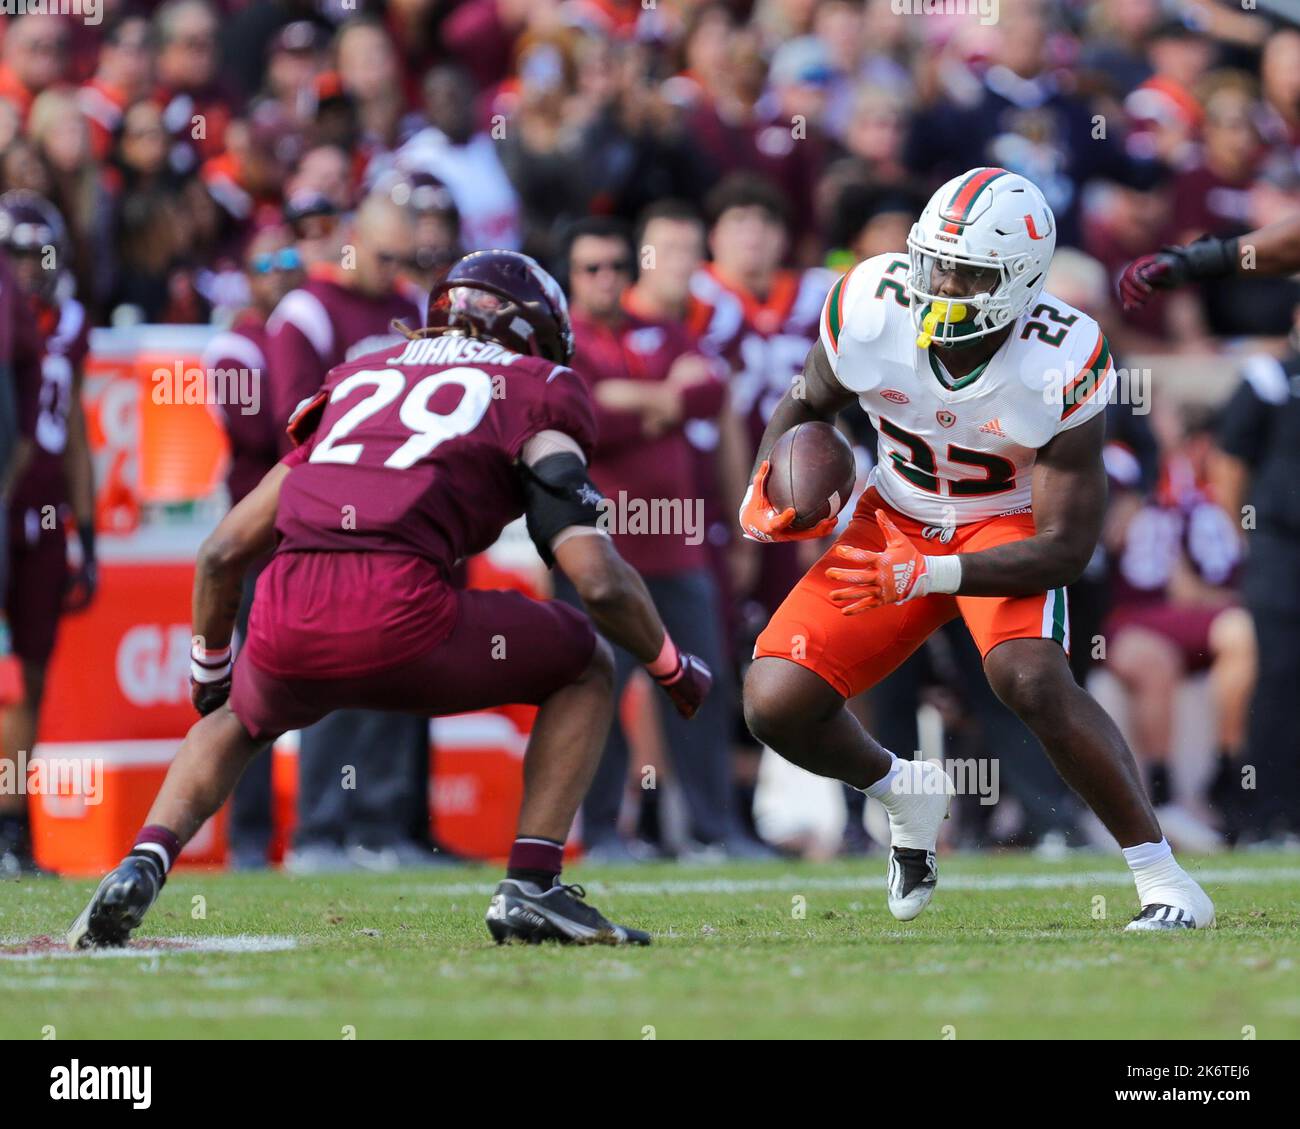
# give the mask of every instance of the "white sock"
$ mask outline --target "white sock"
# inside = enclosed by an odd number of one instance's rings
[[[893,783],[902,767],[903,763],[896,755],[890,753],[891,761],[890,767],[880,779],[860,790],[869,797],[882,800],[891,794]]]
[[[1188,877],[1175,859],[1171,847],[1163,836],[1159,843],[1147,843],[1121,849],[1123,854],[1133,873],[1141,905],[1148,905],[1152,899],[1147,896],[1151,891],[1181,884]]]

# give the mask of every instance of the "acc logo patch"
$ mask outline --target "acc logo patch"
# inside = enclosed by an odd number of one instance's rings
[[[891,388],[881,392],[882,397],[896,404],[905,404],[910,402],[910,398],[905,394],[900,391]]]
[[[936,418],[940,425],[946,428],[952,427],[956,421],[956,416],[950,412],[945,410],[941,410],[936,413]]]

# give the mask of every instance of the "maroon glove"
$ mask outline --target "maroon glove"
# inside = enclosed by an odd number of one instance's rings
[[[695,715],[711,687],[713,678],[708,666],[696,656],[685,652],[678,652],[678,667],[672,674],[656,677],[655,681],[662,687],[672,701],[679,714],[688,720]]]
[[[190,695],[193,706],[201,716],[206,716],[224,704],[230,695],[232,683],[232,655],[230,646],[210,651],[205,649],[200,638],[196,638],[192,645],[191,659]]]
[[[206,716],[224,704],[230,695],[232,682],[231,676],[228,674],[218,682],[202,683],[190,679],[190,694],[192,705],[201,716]]]
[[[1127,312],[1138,310],[1149,298],[1153,289],[1170,290],[1192,281],[1223,277],[1233,272],[1238,252],[1238,240],[1222,240],[1204,236],[1188,245],[1162,248],[1159,252],[1143,256],[1128,264],[1120,278],[1118,287],[1123,309]]]

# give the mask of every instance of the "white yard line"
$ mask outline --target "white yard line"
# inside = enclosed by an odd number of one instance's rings
[[[199,953],[253,953],[286,951],[297,947],[297,940],[287,937],[249,935],[237,935],[207,939],[179,936],[156,939],[167,943],[162,947],[141,945],[120,948],[74,951],[63,949],[53,949],[22,953],[0,953],[0,960],[23,961],[50,959],[78,959],[148,958]],[[17,945],[25,942],[18,939],[9,939],[0,943]],[[145,942],[151,938],[140,938]]]
[[[865,867],[861,876],[842,875],[822,877],[789,874],[763,878],[741,879],[670,879],[658,881],[606,881],[582,875],[583,885],[595,891],[637,895],[721,894],[796,892],[811,890],[872,892],[883,880],[885,863],[882,856],[874,868]],[[940,890],[997,891],[1027,889],[1066,889],[1105,886],[1126,887],[1133,883],[1128,871],[1115,869],[1091,872],[1045,873],[995,876],[946,874],[940,861]],[[1279,868],[1207,867],[1189,871],[1202,884],[1254,884],[1279,881],[1300,881],[1300,867]],[[463,883],[449,884],[404,884],[383,889],[385,893],[445,896],[490,896],[496,883]]]

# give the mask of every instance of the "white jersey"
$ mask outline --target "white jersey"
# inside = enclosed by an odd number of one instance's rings
[[[1009,337],[984,367],[955,382],[942,367],[944,348],[918,348],[906,288],[907,254],[884,254],[861,262],[831,288],[821,315],[821,339],[839,383],[857,395],[878,433],[878,463],[871,480],[886,503],[917,521],[945,528],[1030,509],[1031,473],[1038,451],[1060,432],[1079,425],[1104,410],[1117,380],[1107,342],[1095,320],[1046,292],[1014,325]]]

